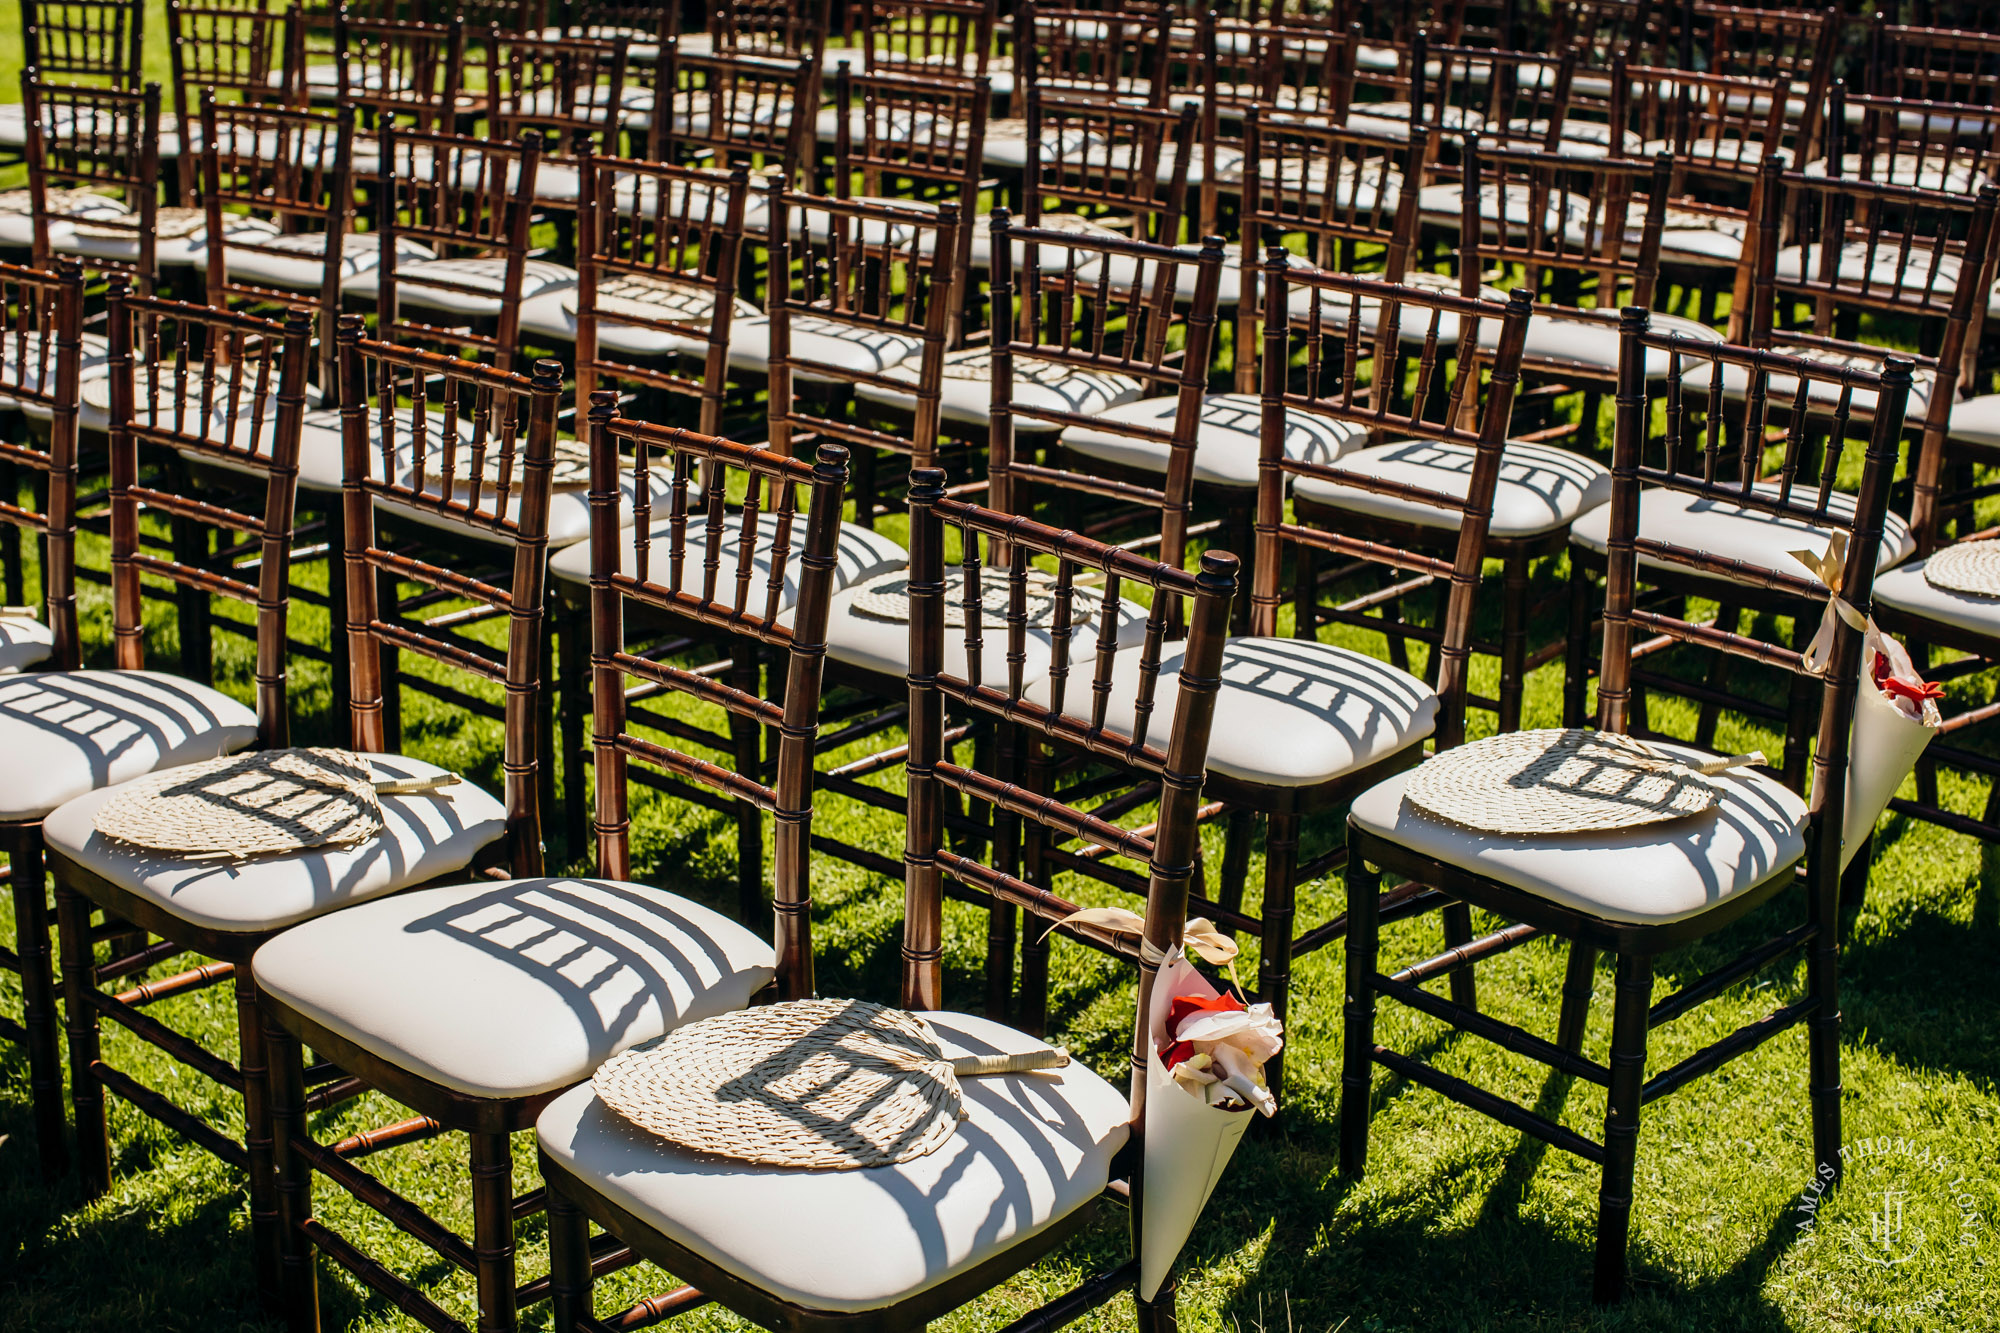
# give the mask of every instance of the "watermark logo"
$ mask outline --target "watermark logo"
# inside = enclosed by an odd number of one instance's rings
[[[1814,1270],[1832,1269],[1844,1275],[1844,1307],[1849,1315],[1865,1318],[1920,1319],[1925,1327],[1952,1306],[1949,1275],[1977,1268],[1990,1236],[1984,1203],[1985,1183],[1951,1156],[1916,1138],[1881,1136],[1843,1144],[1837,1189],[1831,1165],[1820,1165],[1795,1204],[1793,1248],[1815,1253]]]

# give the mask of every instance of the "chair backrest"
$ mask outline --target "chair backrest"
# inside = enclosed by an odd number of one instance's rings
[[[1176,112],[1121,105],[1087,97],[1046,95],[1032,85],[1026,94],[1026,159],[1022,217],[1025,225],[1044,226],[1043,203],[1048,198],[1076,209],[1108,209],[1129,217],[1134,238],[1165,244],[1178,242],[1186,207],[1187,182],[1197,110],[1191,103]]]
[[[1648,330],[1648,311],[1631,307],[1622,315],[1620,373],[1612,470],[1598,725],[1622,733],[1631,725],[1633,653],[1643,637],[1676,640],[1822,680],[1807,842],[1808,868],[1817,875],[1839,875],[1848,753],[1862,643],[1856,624],[1868,615],[1911,383],[1911,362],[1891,355],[1874,372]],[[1793,646],[1726,630],[1639,603],[1640,560],[1663,571],[1743,580],[1807,603],[1826,603],[1831,591],[1794,561],[1790,569],[1766,569],[1644,536],[1638,528],[1642,491],[1656,487],[1823,529],[1848,538],[1838,596],[1857,613],[1855,623],[1836,615],[1830,653],[1817,666]],[[1836,501],[1835,486],[1851,440],[1865,441],[1857,491]],[[1778,482],[1757,484],[1758,454],[1779,447],[1785,459]],[[1649,378],[1647,360],[1667,357],[1667,376]],[[1726,378],[1742,380],[1742,396],[1719,392]],[[1806,410],[1811,399],[1826,399],[1832,408]]]
[[[1159,519],[1158,558],[1176,564],[1184,563],[1192,511],[1196,439],[1214,346],[1215,312],[1224,257],[1222,240],[1213,236],[1197,248],[1166,247],[1116,238],[1013,225],[1004,209],[993,220],[991,420],[989,443],[989,500],[1000,511],[1027,514],[1032,490],[1049,487],[1157,509]],[[1040,464],[1016,443],[1023,422],[1047,429],[1086,428],[1166,445],[1169,464],[1159,487],[1090,474],[1055,462]],[[1044,406],[1015,394],[1015,385],[1051,375],[1124,377],[1139,382],[1142,393],[1176,394],[1177,408],[1171,429],[1106,420],[1086,412]]]
[[[335,96],[340,105],[357,107],[363,114],[363,124],[392,122],[422,131],[452,132],[458,111],[468,109],[467,30],[464,18],[455,14],[448,21],[432,23],[357,16],[344,6],[337,13],[334,26]]]
[[[541,145],[532,133],[518,143],[399,130],[386,119],[379,128],[375,232],[381,255],[375,268],[378,329],[386,341],[420,341],[439,346],[480,348],[500,370],[510,369],[518,344],[520,310]],[[435,292],[434,303],[457,296],[498,303],[491,334],[476,328],[438,326],[407,318],[400,306],[405,290]],[[490,260],[496,270],[490,275],[422,268],[427,262],[406,241],[444,258],[477,258]]]
[[[1068,838],[1081,836],[1148,863],[1146,931],[1140,943],[1078,922],[1060,929],[1141,966],[1134,1089],[1142,1088],[1149,995],[1154,972],[1180,941],[1189,895],[1200,857],[1196,819],[1238,561],[1224,551],[1205,552],[1199,575],[1009,514],[946,498],[941,469],[914,472],[911,490],[909,733],[906,892],[901,1001],[909,1009],[942,1009],[943,880],[948,877],[993,897],[996,910],[1020,905],[1051,925],[1074,909],[1020,876],[1014,837],[986,841],[987,859],[962,854],[945,839],[944,806],[964,796]],[[1159,782],[1159,816],[1150,835],[1121,828],[1088,811],[955,761],[943,743],[943,715],[948,704],[995,713],[1026,730],[1151,776]],[[1038,560],[1055,564],[1043,593],[1051,601],[1052,693],[1046,706],[1024,699],[1017,679],[997,691],[979,666],[992,612],[984,608],[983,577],[1006,592],[1004,648],[1011,662],[1023,654],[1028,620],[1028,574]],[[1152,594],[1143,640],[1133,648],[1141,662],[1129,728],[1107,726],[1115,643],[1111,609],[1128,588]],[[1170,720],[1150,725],[1164,703],[1158,678],[1174,624],[1188,626]],[[1089,683],[1070,680],[1072,642],[1093,618],[1100,624]],[[963,607],[964,671],[949,669],[947,614],[951,603]],[[946,593],[946,532],[958,534],[963,585],[956,597]],[[1077,597],[1078,584],[1100,577],[1102,599],[1092,613]],[[1064,702],[1071,689],[1093,700],[1087,715]]]
[[[684,165],[776,170],[788,184],[797,185],[813,133],[818,101],[818,68],[813,62],[723,53],[693,54],[680,51],[676,42],[662,49],[647,159]]]
[[[137,90],[141,84],[145,0],[23,0],[22,17],[23,66],[64,81],[102,80],[115,89]]]
[[[728,52],[794,61],[806,59],[816,65],[828,31],[829,0],[717,0],[710,10],[709,27],[717,53]]]
[[[1552,22],[1547,50],[1576,52],[1580,70],[1601,72],[1609,69],[1614,59],[1623,58],[1635,64],[1663,64],[1668,54],[1664,45],[1674,16],[1664,12],[1675,0],[1570,0],[1552,8]]]
[[[1748,78],[1655,67],[1627,66],[1614,70],[1612,135],[1626,129],[1645,143],[1664,143],[1675,155],[1677,166],[1676,193],[1683,193],[1681,176],[1734,177],[1754,176],[1763,161],[1793,140],[1787,113],[1793,86],[1784,78]]]
[[[363,752],[386,749],[384,649],[413,652],[501,687],[505,697],[503,761],[510,858],[516,876],[540,875],[542,860],[537,782],[545,575],[561,366],[547,359],[536,364],[532,378],[453,357],[366,338],[360,316],[343,316],[339,333],[348,653],[352,745]],[[377,539],[378,509],[384,507],[479,531],[513,546],[513,557],[505,587],[385,545]],[[502,653],[438,620],[408,619],[383,602],[380,584],[413,583],[506,616],[509,634]]]
[[[1648,161],[1614,157],[1573,159],[1538,150],[1489,148],[1479,135],[1467,135],[1460,154],[1463,175],[1460,272],[1461,294],[1476,296],[1485,272],[1523,270],[1522,284],[1539,295],[1546,289],[1556,305],[1574,308],[1580,291],[1588,290],[1594,308],[1610,321],[1624,305],[1653,306],[1659,273],[1659,254],[1674,164],[1665,151]]]
[[[553,30],[571,37],[603,38],[621,36],[631,37],[635,45],[655,45],[678,36],[681,30],[681,6],[677,4],[620,3],[615,0],[610,3],[575,3],[562,5],[560,19]]]
[[[129,274],[148,289],[155,278],[158,204],[160,87],[149,82],[142,92],[51,84],[25,69],[21,81],[27,126],[26,152],[34,227],[31,250],[36,267],[52,266],[55,227],[86,227],[98,232],[101,256],[92,256],[91,269]],[[92,199],[111,191],[125,206],[122,212],[109,211]]]
[[[1681,68],[1700,69],[1727,77],[1783,78],[1798,88],[1804,97],[1805,141],[1810,141],[1832,73],[1833,57],[1843,21],[1838,7],[1760,7],[1705,0],[1689,0],[1679,31]]]
[[[1170,50],[1171,10],[1165,6],[1131,11],[1044,6],[1035,0],[1023,0],[1015,12],[1016,88],[1163,106]]]
[[[293,305],[303,300],[300,290],[261,285],[231,277],[231,256],[262,255],[292,263],[319,261],[322,275],[312,299],[318,308],[319,386],[331,396],[337,380],[335,337],[345,245],[369,243],[348,238],[355,204],[352,177],[354,109],[323,112],[246,103],[223,106],[204,93],[201,112],[201,193],[206,214],[205,287],[208,303],[214,307]],[[243,212],[278,224],[277,235],[231,228],[229,222]],[[298,238],[305,228],[324,228],[316,249],[299,249]]]
[[[1828,174],[1845,178],[1970,194],[1982,183],[2000,178],[2000,107],[1855,93],[1837,79],[1829,93],[1825,161]]]
[[[475,64],[483,66],[486,77],[486,135],[491,138],[516,142],[532,131],[541,135],[544,161],[573,158],[583,154],[615,155],[619,148],[631,38],[621,35],[608,38],[550,38],[504,33],[496,28],[474,40],[483,52]]]
[[[974,78],[986,76],[992,52],[998,12],[997,0],[859,0],[847,7],[851,35],[859,38],[860,60],[857,71]]]
[[[773,451],[792,456],[795,433],[810,432],[859,447],[909,453],[919,467],[932,462],[940,426],[940,389],[945,357],[959,305],[956,283],[960,220],[957,203],[943,203],[936,212],[884,202],[833,199],[790,192],[774,181],[769,189],[770,263],[766,281],[767,311],[770,317],[768,420]],[[795,348],[790,334],[796,320],[811,320],[852,330],[855,335],[908,339],[919,349],[902,364],[916,366],[914,424],[907,435],[882,431],[839,416],[800,412],[797,376],[910,393],[911,383],[841,361],[820,360]]]
[[[1879,22],[1872,25],[1871,48],[1866,66],[1869,91],[1881,96],[1985,106],[1999,103],[1994,80],[2000,69],[2000,33]]]
[[[1569,108],[1576,64],[1575,52],[1501,51],[1486,47],[1429,43],[1419,40],[1413,56],[1411,118],[1432,124],[1447,138],[1473,131],[1504,146],[1538,146],[1559,152],[1559,136]],[[1367,106],[1353,108],[1356,119],[1368,115]]]
[[[719,432],[728,378],[727,358],[749,185],[747,173],[709,171],[622,159],[584,157],[578,221],[576,306],[577,404],[586,411],[601,381],[640,386],[699,399],[699,430],[710,435]],[[615,351],[636,342],[660,343],[701,361],[698,379],[677,372],[678,366]]]
[[[112,279],[108,299],[111,574],[115,663],[120,670],[144,667],[143,576],[162,578],[203,595],[229,597],[256,607],[256,702],[261,745],[283,746],[289,734],[286,688],[289,578],[299,451],[312,328],[306,315],[293,311],[283,323],[134,293],[122,278]],[[153,485],[139,470],[140,448],[168,450],[258,479],[247,497],[260,508],[240,511],[207,494],[198,499]],[[202,525],[238,537],[220,568],[153,554],[140,541],[141,509]],[[243,576],[245,560],[255,564],[254,582]]]
[[[225,3],[191,4],[168,0],[166,14],[183,201],[192,193],[198,146],[189,140],[202,100],[212,95],[228,100],[303,107],[304,101],[304,32],[296,4],[282,10]]]
[[[80,665],[75,576],[78,423],[83,307],[83,272],[74,259],[62,259],[54,273],[0,262],[0,313],[6,324],[0,331],[0,396],[12,403],[46,406],[52,417],[47,445],[40,448],[33,434],[23,431],[20,442],[0,440],[0,460],[11,486],[0,498],[0,524],[8,527],[7,598],[16,603],[26,595],[19,582],[26,563],[19,558],[19,533],[26,532],[42,540],[42,598],[53,643],[48,661],[54,670],[73,670]],[[39,507],[19,503],[16,468],[41,475]]]
[[[1270,248],[1265,271],[1263,398],[1252,616],[1254,634],[1276,634],[1287,543],[1449,582],[1449,594],[1437,650],[1436,688],[1440,702],[1436,743],[1443,748],[1463,740],[1473,615],[1532,302],[1527,290],[1515,290],[1505,304],[1346,275],[1288,269],[1282,248]],[[1288,416],[1296,413],[1364,426],[1380,441],[1433,442],[1471,452],[1464,496],[1285,455]],[[1458,514],[1458,534],[1453,558],[1285,520],[1285,495],[1294,478],[1309,478]],[[1367,627],[1367,621],[1340,611],[1331,618]],[[1400,392],[1414,358],[1414,384]],[[1366,363],[1372,372],[1365,386],[1357,372]],[[1302,314],[1293,292],[1307,295]]]
[[[600,392],[591,406],[591,602],[598,873],[621,880],[630,876],[627,764],[636,759],[671,776],[653,782],[710,805],[715,797],[748,802],[774,814],[773,898],[779,988],[790,999],[813,994],[809,872],[814,765],[823,665],[846,476],[846,451],[823,444],[814,464],[706,435],[619,418],[611,395]],[[714,707],[775,732],[774,781],[769,784],[640,735],[625,702],[628,677]],[[785,655],[780,698],[773,702],[626,648],[626,604],[682,618]],[[669,475],[666,542],[659,542],[647,497],[658,493],[652,475]],[[642,508],[632,526],[621,525],[621,475],[628,466],[637,479]],[[725,515],[724,494],[744,482],[742,507]],[[717,736],[716,747],[728,752],[730,740]]]
[[[1227,183],[1239,181],[1247,118],[1260,111],[1275,107],[1290,115],[1345,117],[1351,97],[1351,44],[1346,33],[1326,25],[1276,25],[1266,22],[1221,25],[1213,11],[1204,10],[1198,17],[1196,40],[1200,67],[1201,109],[1196,134],[1202,168],[1197,215],[1202,233],[1218,231],[1222,196]]]

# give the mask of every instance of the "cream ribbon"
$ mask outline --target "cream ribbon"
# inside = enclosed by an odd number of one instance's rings
[[[1873,624],[1840,594],[1844,581],[1848,536],[1843,530],[1832,533],[1826,553],[1816,556],[1806,549],[1788,552],[1809,570],[1831,593],[1826,611],[1814,637],[1802,656],[1802,667],[1808,673],[1816,676],[1823,675],[1828,668],[1837,617],[1855,631],[1866,633]]]
[[[1141,914],[1122,907],[1083,908],[1052,924],[1042,939],[1062,925],[1078,923],[1094,926],[1115,934],[1139,936],[1142,961],[1153,967],[1161,965],[1178,950],[1158,951],[1145,936],[1145,920]],[[1240,951],[1236,942],[1221,932],[1206,917],[1186,920],[1179,948],[1192,948],[1205,962],[1221,967],[1232,963]]]

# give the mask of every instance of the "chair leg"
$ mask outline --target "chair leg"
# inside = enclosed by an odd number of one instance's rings
[[[589,1221],[560,1189],[551,1185],[547,1192],[547,1221],[549,1233],[550,1258],[552,1333],[576,1333],[580,1321],[593,1316],[593,1276],[589,1250]]]
[[[347,737],[350,682],[347,633],[348,603],[346,578],[344,513],[338,496],[326,505],[324,515],[328,544],[328,596],[331,687],[337,736]]]
[[[253,1254],[257,1283],[265,1306],[275,1313],[283,1308],[282,1236],[278,1210],[273,1121],[269,1097],[270,1081],[261,1007],[254,977],[248,964],[239,964],[232,980],[236,997],[240,1048],[239,1069],[242,1074]]]
[[[93,1068],[102,1056],[96,1011],[88,997],[95,984],[94,953],[89,930],[91,905],[79,895],[58,882],[55,891],[64,1001],[64,1020],[69,1055],[72,1114],[75,1122],[76,1156],[84,1199],[96,1199],[109,1189],[110,1155],[104,1094]]]
[[[1135,1326],[1139,1333],[1176,1333],[1178,1328],[1177,1305],[1177,1282],[1169,1279],[1151,1301],[1135,1297]]]
[[[554,686],[556,667],[556,645],[559,632],[557,610],[551,597],[545,605],[545,614],[541,637],[540,687],[537,692],[536,709],[539,715],[536,740],[537,794],[543,828],[553,823],[557,806],[556,767],[555,756],[557,745],[557,690]]]
[[[1255,813],[1248,808],[1234,807],[1229,810],[1226,825],[1224,852],[1218,874],[1216,902],[1227,911],[1241,913],[1255,829]],[[1234,934],[1234,928],[1223,924],[1224,933]]]
[[[1653,975],[1651,958],[1620,954],[1618,959],[1604,1143],[1605,1160],[1601,1183],[1593,1299],[1601,1305],[1621,1301],[1625,1287],[1630,1220]]]
[[[1378,970],[1379,902],[1379,873],[1351,855],[1345,870],[1348,924],[1345,942],[1344,1040],[1340,1116],[1340,1159],[1342,1176],[1350,1182],[1360,1179],[1364,1172],[1368,1146],[1374,1046],[1375,996],[1372,980]]]
[[[505,1133],[477,1132],[469,1133],[474,1217],[474,1237],[479,1333],[513,1333],[517,1326],[515,1274],[516,1270],[510,1135]]]
[[[1261,911],[1263,930],[1260,943],[1259,998],[1272,1006],[1273,1013],[1282,1022],[1287,1015],[1292,961],[1291,947],[1296,915],[1296,876],[1300,816],[1293,813],[1274,813],[1268,817],[1264,887]],[[1283,1051],[1266,1063],[1271,1094],[1282,1102],[1284,1094]]]
[[[1472,943],[1474,936],[1469,905],[1462,902],[1450,902],[1441,911],[1444,941],[1448,949],[1461,948]],[[1473,965],[1467,965],[1454,969],[1449,975],[1449,992],[1453,1003],[1469,1009],[1477,1009],[1477,991]]]
[[[41,1170],[45,1180],[53,1181],[67,1172],[68,1162],[54,968],[51,946],[43,845],[39,825],[18,831],[11,849],[11,883],[15,912],[16,955],[21,974],[23,1035],[28,1059],[31,1097]]]
[[[1578,727],[1587,725],[1588,678],[1590,661],[1589,628],[1591,617],[1592,583],[1589,572],[1572,550],[1570,558],[1568,616],[1563,703],[1563,726]]]
[[[1527,651],[1529,576],[1529,558],[1525,552],[1516,550],[1506,554],[1503,567],[1503,625],[1501,643],[1501,676],[1498,700],[1499,732],[1506,733],[1520,730]]]
[[[384,747],[388,754],[402,753],[401,739],[402,697],[400,664],[402,650],[384,643],[379,650],[379,677],[382,694]],[[377,607],[381,617],[392,622],[400,619],[401,611],[396,582],[393,576],[384,571],[377,574]]]
[[[585,728],[589,705],[590,662],[587,647],[587,612],[580,605],[558,604],[557,615],[561,639],[559,650],[562,698],[560,712],[566,854],[571,863],[581,860],[588,854],[587,821],[588,755]]]
[[[1562,996],[1557,1043],[1564,1051],[1574,1054],[1581,1051],[1593,992],[1597,949],[1580,941],[1571,941]]]
[[[739,921],[749,925],[765,920],[762,811],[748,801],[737,802]],[[729,721],[738,773],[755,778],[762,772],[761,728],[751,720],[732,714]],[[746,647],[739,649],[729,674],[731,685],[754,698],[760,692],[755,651]]]
[[[1300,544],[1295,547],[1295,563],[1293,586],[1295,622],[1293,638],[1309,640],[1317,639],[1317,560],[1313,548]]]
[[[303,1047],[276,1021],[264,1015],[264,1037],[272,1128],[272,1155],[277,1194],[281,1294],[289,1333],[319,1333],[320,1317],[314,1248],[302,1229],[311,1212],[311,1168],[292,1151],[294,1139],[306,1133]]]
[[[1048,924],[1032,913],[1023,913],[1019,946],[1020,968],[1015,1021],[1022,1031],[1032,1036],[1043,1036],[1047,1015],[1048,956],[1046,943]],[[1028,882],[1044,889],[1051,887],[1052,876],[1043,857],[1047,834],[1036,821],[1025,821],[1022,877]],[[1053,756],[1047,745],[1030,736],[1023,736],[1029,747],[1026,783],[1029,792],[1046,793],[1053,788]]]
[[[1694,744],[1701,749],[1713,749],[1722,709],[1718,703],[1704,701],[1699,708]],[[1727,653],[1716,653],[1711,660],[1705,683],[1711,689],[1719,692],[1726,691],[1733,658]],[[1741,613],[1738,608],[1724,605],[1719,608],[1714,624],[1717,628],[1734,633],[1740,629]]]
[[[1842,1110],[1842,1083],[1840,1061],[1839,913],[1840,877],[1827,872],[1813,876],[1808,917],[1816,930],[1807,952],[1807,986],[1815,1007],[1807,1021],[1809,1048],[1809,1093],[1812,1112],[1815,1162],[1821,1179],[1831,1186],[1841,1175]],[[1872,848],[1865,848],[1853,864],[1864,864]]]

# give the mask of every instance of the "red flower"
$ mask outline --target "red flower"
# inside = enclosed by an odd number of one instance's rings
[[[1167,1069],[1171,1070],[1195,1054],[1192,1043],[1174,1039],[1182,1024],[1190,1017],[1199,1012],[1242,1011],[1246,1006],[1235,997],[1227,994],[1204,996],[1191,994],[1173,998],[1171,1002],[1166,1028],[1168,1040],[1161,1050],[1161,1059]]]
[[[1891,674],[1890,663],[1884,654],[1877,652],[1874,656],[1871,672],[1875,685],[1886,694],[1899,695],[1920,704],[1926,700],[1941,699],[1946,695],[1940,684],[1928,683],[1914,685]]]

